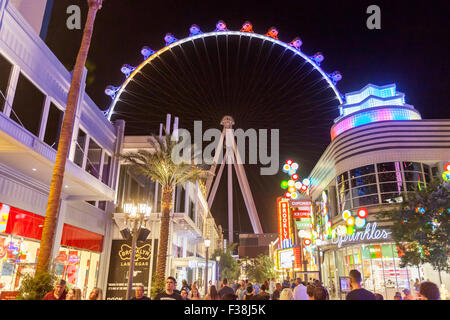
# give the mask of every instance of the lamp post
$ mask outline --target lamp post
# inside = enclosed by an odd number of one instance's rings
[[[216,256],[216,275],[217,285],[217,289],[219,286],[219,263],[221,258],[220,256]]]
[[[134,270],[134,266],[136,246],[137,240],[142,227],[146,224],[150,217],[151,207],[144,204],[138,204],[137,206],[132,203],[124,204],[125,219],[125,223],[130,232],[132,239],[132,246],[131,251],[130,264],[128,276],[128,282],[127,295],[126,293],[127,300],[131,299],[133,282]]]
[[[294,269],[295,267],[295,254],[291,256],[292,264],[292,279],[295,279]]]
[[[205,239],[204,243],[206,251],[206,255],[205,272],[205,290],[204,294],[207,295],[208,285],[208,251],[210,244],[210,240],[206,239]]]

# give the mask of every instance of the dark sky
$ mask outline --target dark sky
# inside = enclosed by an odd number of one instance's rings
[[[125,80],[119,69],[123,64],[138,65],[143,60],[139,50],[146,44],[155,50],[164,47],[164,35],[170,31],[179,39],[186,37],[191,24],[198,24],[204,32],[213,31],[218,20],[223,18],[230,30],[238,30],[246,19],[253,23],[255,32],[264,34],[270,26],[277,26],[280,40],[288,42],[299,35],[303,42],[302,50],[310,56],[319,50],[325,54],[325,60],[321,67],[327,72],[340,71],[344,77],[337,85],[341,93],[358,90],[369,83],[380,85],[396,83],[397,89],[406,94],[406,102],[419,110],[424,119],[450,118],[448,103],[450,98],[449,61],[449,18],[450,6],[448,1],[274,1],[175,1],[105,0],[103,8],[98,14],[89,59],[89,80],[87,91],[93,100],[104,110],[111,101],[103,92],[107,85],[119,85]],[[333,118],[338,115],[337,110],[323,109],[299,109],[285,104],[258,113],[256,109],[239,108],[246,116],[236,115],[237,128],[280,128],[281,162],[288,156],[301,164],[300,174],[306,177],[330,141],[329,131]],[[82,31],[71,31],[66,28],[66,8],[72,4],[80,4],[85,17],[87,10],[84,0],[57,0],[54,6],[47,39],[47,44],[68,69],[72,69],[81,39]],[[277,228],[275,206],[276,197],[282,194],[278,184],[284,177],[283,173],[270,177],[260,177],[256,166],[250,166],[248,175],[263,228],[265,232],[276,232]],[[205,115],[203,119],[201,110],[194,110],[190,113],[167,109],[148,112],[152,119],[144,133],[158,130],[157,124],[165,119],[166,111],[180,117],[182,126],[191,127],[192,120],[208,120],[207,124],[212,126],[226,110],[217,110],[212,117]],[[234,230],[238,232],[252,232],[235,179],[234,192],[236,197]],[[226,230],[226,185],[223,179],[212,212]],[[381,30],[369,30],[366,26],[366,7],[375,3],[381,7]]]

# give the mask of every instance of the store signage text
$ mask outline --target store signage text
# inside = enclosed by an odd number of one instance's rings
[[[137,247],[135,253],[135,260],[136,262],[140,260],[149,260],[150,258],[151,252],[151,248],[150,244],[147,244],[140,247]],[[121,260],[130,260],[131,258],[131,251],[132,247],[127,244],[123,244],[118,254]]]
[[[279,243],[281,247],[282,248],[286,248],[290,245],[286,242],[290,242],[291,238],[291,229],[289,213],[289,205],[287,201],[279,201],[278,204],[278,209],[279,231]]]
[[[368,222],[364,231],[357,231],[352,235],[339,236],[336,238],[331,240],[331,244],[338,244],[339,249],[342,245],[342,243],[351,242],[361,241],[366,240],[375,240],[386,239],[390,238],[391,231],[390,233],[384,229],[377,229],[377,223],[375,222],[372,224]]]

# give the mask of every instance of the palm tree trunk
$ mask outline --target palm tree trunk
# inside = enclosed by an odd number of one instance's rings
[[[82,77],[88,54],[92,37],[95,19],[98,10],[101,8],[102,0],[88,0],[89,6],[89,11],[79,52],[77,57],[70,88],[63,122],[60,137],[50,189],[45,219],[36,269],[36,273],[41,272],[45,272],[48,270],[53,244],[60,203],[61,193],[65,169],[66,161],[73,132],[74,119],[79,98],[79,94],[81,86]]]
[[[167,258],[169,229],[170,213],[172,208],[173,192],[173,186],[162,186],[162,194],[161,207],[162,211],[160,233],[159,242],[159,246],[157,264],[156,272],[159,279],[165,279],[165,274]]]

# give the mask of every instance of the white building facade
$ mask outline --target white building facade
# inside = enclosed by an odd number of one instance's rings
[[[54,55],[41,39],[35,19],[29,17],[30,9],[22,15],[17,8],[22,9],[24,2],[0,0],[0,213],[0,292],[15,292],[20,285],[19,272],[31,271],[36,263],[59,136],[72,75]],[[110,123],[84,90],[86,74],[85,70],[74,126],[74,133],[64,179],[64,185],[52,255],[52,266],[57,275],[66,279],[70,287],[79,287],[85,299],[93,287],[105,288],[113,221],[112,217],[118,176],[119,162],[115,155],[120,150],[124,129],[124,121]],[[35,1],[43,9],[46,1]],[[42,9],[36,14],[43,16]]]
[[[315,208],[316,220],[322,221],[322,226],[315,231],[325,236],[319,243],[322,280],[335,298],[345,298],[345,289],[340,285],[342,277],[346,277],[351,269],[358,269],[363,277],[363,285],[366,289],[382,294],[385,299],[393,299],[394,294],[406,288],[414,292],[414,279],[429,280],[441,286],[443,295],[450,289],[450,275],[444,272],[438,273],[429,265],[423,265],[418,268],[412,267],[400,268],[401,253],[390,236],[388,223],[379,221],[376,217],[377,212],[386,210],[403,201],[403,197],[415,189],[426,187],[433,177],[441,178],[446,163],[450,162],[450,119],[422,120],[419,113],[411,106],[405,104],[404,95],[396,91],[395,85],[380,86],[368,85],[361,90],[346,95],[346,104],[340,106],[341,114],[331,130],[332,141],[310,174],[311,186],[311,195]],[[368,210],[367,224],[356,231],[361,231],[361,238],[342,237],[345,241],[338,241],[338,236],[328,233],[337,226],[347,226],[342,214],[347,210],[354,216],[362,207]],[[365,228],[370,228],[369,232],[363,237]]]

